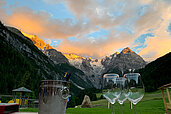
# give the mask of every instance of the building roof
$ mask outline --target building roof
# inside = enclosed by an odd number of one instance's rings
[[[20,88],[12,90],[14,92],[32,92],[32,91],[24,87],[20,87]]]

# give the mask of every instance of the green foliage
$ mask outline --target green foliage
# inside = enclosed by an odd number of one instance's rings
[[[69,104],[71,104],[67,106],[70,107],[74,107],[76,105],[81,105],[81,104],[83,100],[85,95],[88,95],[89,96],[91,101],[96,101],[97,99],[96,93],[98,92],[102,92],[99,90],[94,88],[90,88],[88,89],[77,91],[78,94],[74,95],[72,95],[72,99],[70,99]]]
[[[0,83],[0,93],[3,94],[11,94],[13,89],[15,89],[24,86],[29,89],[33,90],[35,93],[37,97],[38,95],[39,90],[36,89],[37,86],[34,86],[39,83],[40,83],[41,78],[42,80],[41,76],[36,73],[36,69],[28,62],[26,58],[17,51],[4,43],[1,37],[0,39],[0,47],[1,51],[0,58],[0,74],[1,78]]]
[[[149,92],[157,90],[157,88],[158,88],[163,85],[166,84],[170,83],[171,78],[170,73],[171,75],[171,69],[170,71],[171,65],[171,52],[165,55],[166,56],[161,57],[156,60],[152,62],[145,66],[147,67],[144,68],[139,70],[140,74],[142,75],[142,79],[144,83],[145,87],[145,90]]]
[[[99,99],[104,99],[103,95],[101,95]]]
[[[19,111],[22,112],[38,112],[38,108],[20,108]]]
[[[75,107],[76,105],[76,100],[74,95],[72,95],[69,99],[69,101],[67,107]]]
[[[0,69],[0,78],[1,76],[0,83],[0,94],[11,94],[13,89],[23,86],[33,91],[33,93],[31,93],[31,97],[34,98],[38,98],[40,85],[41,80],[45,79],[50,80],[56,79],[57,78],[62,80],[65,73],[65,72],[69,72],[72,74],[71,78],[73,82],[77,82],[78,85],[84,88],[88,88],[93,87],[89,80],[85,81],[79,77],[84,75],[84,73],[83,72],[68,64],[62,64],[56,65],[32,43],[31,44],[31,40],[24,38],[17,34],[21,34],[22,33],[18,30],[14,28],[10,27],[5,27],[1,22],[0,24],[0,34],[1,32],[0,39]],[[31,53],[26,52],[21,49],[13,47],[13,43],[16,46],[18,42],[24,47],[28,47],[31,49]],[[71,93],[76,93],[81,90],[79,88],[72,84],[71,85]],[[6,38],[8,33],[11,38],[9,41]],[[3,29],[6,32],[2,32]],[[55,77],[56,74],[59,77]],[[16,31],[14,32],[11,31]]]
[[[62,75],[63,77],[66,72],[70,72],[71,74],[71,78],[70,78],[73,82],[77,82],[78,85],[84,88],[92,88],[93,86],[91,82],[87,79],[87,81],[85,81],[81,78],[80,77],[80,76],[84,76],[84,73],[80,70],[71,65],[67,64],[58,64],[60,65],[56,65],[56,69],[57,68],[64,73]],[[78,90],[79,92],[78,88],[75,86],[76,87],[72,87],[75,85],[71,84],[71,90],[73,93],[73,90],[76,95],[78,92],[75,92]]]
[[[155,92],[149,93],[145,93],[144,98],[136,105],[136,109],[138,114],[164,114],[165,112],[164,104],[162,98],[161,92],[159,91]],[[108,109],[107,106],[107,100],[105,99],[101,99],[103,100],[94,101],[92,102],[93,108],[67,108],[66,113],[67,114],[111,114],[112,112],[112,108]],[[122,106],[123,112],[123,114],[133,114],[134,112],[134,110],[132,109],[130,109],[130,103],[127,99]],[[120,114],[120,107],[119,103],[116,102],[114,105],[114,108],[115,114]],[[38,112],[38,109],[33,109],[27,108],[25,109],[20,109],[20,111],[29,112]]]

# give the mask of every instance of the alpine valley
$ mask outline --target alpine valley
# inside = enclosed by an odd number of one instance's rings
[[[0,83],[0,93],[3,94],[11,94],[13,89],[23,86],[32,90],[32,94],[35,94],[35,96],[38,96],[40,84],[41,79],[42,80],[59,80],[63,79],[66,72],[70,72],[72,75],[70,79],[71,83],[71,87],[70,88],[71,92],[76,93],[78,90],[86,88],[93,88],[93,86],[89,79],[85,77],[87,76],[82,71],[69,64],[68,60],[65,57],[62,53],[57,51],[53,49],[47,50],[44,51],[34,45],[37,39],[34,39],[35,41],[30,40],[29,38],[24,36],[18,29],[12,27],[4,26],[1,22],[0,25],[0,44],[1,42],[0,49],[1,47],[0,54],[0,74],[1,78]],[[39,41],[40,45],[43,43]]]
[[[34,91],[35,96],[38,96],[39,90],[39,85],[41,80],[50,79],[59,80],[63,79],[66,72],[71,72],[71,79],[70,77],[71,84],[71,89],[70,87],[71,92],[75,94],[79,91],[88,88],[94,88],[100,89],[101,87],[102,78],[103,74],[108,73],[117,73],[121,75],[127,72],[134,72],[138,71],[145,77],[149,79],[148,81],[154,80],[149,76],[152,74],[154,79],[156,74],[153,71],[156,65],[158,70],[161,66],[156,64],[160,63],[164,63],[163,69],[167,69],[165,67],[170,61],[170,54],[167,55],[167,57],[161,57],[164,58],[155,61],[148,64],[144,61],[142,57],[137,54],[128,47],[127,47],[120,52],[115,52],[110,55],[100,59],[94,59],[90,57],[85,58],[76,54],[70,53],[62,53],[52,47],[48,44],[46,44],[43,40],[39,38],[35,35],[30,35],[23,32],[17,29],[12,27],[6,26],[0,22],[0,49],[1,47],[0,54],[0,74],[1,78],[0,83],[0,93],[6,94],[10,94],[13,89],[23,86],[30,89]],[[155,83],[151,86],[147,86],[147,82],[144,77],[143,79],[145,82],[145,86],[148,87],[147,91],[154,91],[160,85],[165,84],[159,82],[155,88],[151,88]],[[168,74],[166,81],[164,77],[162,78],[158,73],[156,79],[163,79],[166,84],[170,78]],[[1,89],[5,87],[7,89]],[[166,62],[162,61],[169,60]],[[169,72],[169,70],[166,71]]]
[[[56,65],[62,64],[64,64],[62,63],[71,65],[77,69],[78,69],[84,73],[84,75],[80,76],[84,81],[89,80],[94,87],[100,89],[101,87],[102,75],[105,73],[117,73],[121,75],[125,72],[131,69],[134,70],[136,70],[145,67],[146,63],[143,59],[143,58],[138,55],[134,52],[128,47],[127,47],[120,52],[116,52],[113,54],[109,56],[107,56],[101,59],[93,59],[90,57],[85,58],[85,57],[77,55],[78,54],[66,53],[62,54],[62,53],[54,49],[48,44],[47,44],[42,40],[35,35],[33,35],[27,34],[21,31],[22,34],[26,37],[30,39],[36,47],[52,60]]]

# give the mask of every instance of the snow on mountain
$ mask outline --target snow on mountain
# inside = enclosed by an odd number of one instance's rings
[[[65,57],[69,60],[70,64],[71,64],[77,68],[84,71],[85,71],[85,73],[87,74],[90,73],[92,73],[92,76],[94,72],[95,73],[99,74],[101,70],[102,68],[103,70],[103,65],[101,63],[101,59],[93,59],[90,57],[86,58],[81,56],[79,56],[75,54],[64,54]],[[88,71],[89,72],[87,73],[87,71],[84,70],[86,69],[90,69],[89,70],[91,69],[91,71]],[[85,68],[88,67],[90,68]]]
[[[86,58],[82,56],[80,56],[76,54],[66,54],[68,53],[63,54],[59,52],[54,50],[49,44],[46,44],[43,40],[39,39],[36,35],[30,35],[22,32],[22,34],[23,34],[31,39],[35,45],[54,61],[56,64],[61,63],[68,63],[75,67],[80,70],[84,72],[85,76],[82,76],[82,78],[90,80],[94,87],[99,88],[100,88],[101,83],[102,79],[101,79],[103,74],[106,73],[118,73],[126,71],[130,69],[138,69],[143,68],[146,64],[146,63],[141,56],[138,55],[128,47],[124,49],[119,53],[120,52],[115,52],[114,54],[107,56],[101,59],[93,59],[90,57]]]
[[[96,88],[99,88],[99,83],[101,79],[101,77],[100,79],[103,69],[104,71],[104,67],[101,63],[101,59],[93,59],[90,57],[86,58],[81,56],[79,56],[75,54],[64,54],[65,57],[69,60],[70,64],[81,70],[85,73],[87,77]]]

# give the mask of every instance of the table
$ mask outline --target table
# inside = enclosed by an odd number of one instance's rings
[[[0,103],[0,114],[10,114],[14,112],[18,112],[19,110],[19,104],[15,103]]]

